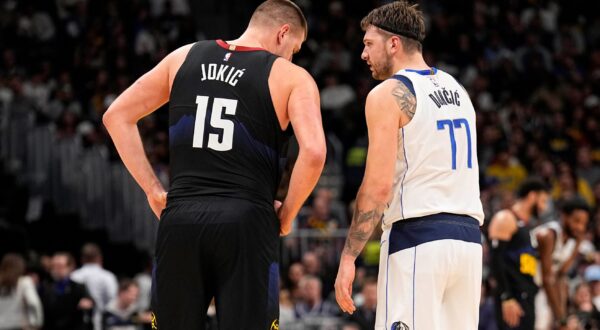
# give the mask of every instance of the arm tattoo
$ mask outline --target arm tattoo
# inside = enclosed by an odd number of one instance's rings
[[[357,207],[355,210],[352,222],[348,234],[343,253],[356,257],[359,255],[372,234],[375,228],[383,217],[383,207],[377,207],[372,210],[361,210]]]
[[[416,110],[416,98],[414,94],[408,89],[404,83],[398,80],[396,85],[392,91],[392,95],[394,96],[396,102],[400,109],[408,118],[410,121],[414,117]]]

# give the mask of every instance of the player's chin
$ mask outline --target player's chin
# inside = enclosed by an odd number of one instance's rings
[[[372,75],[373,79],[378,80],[385,80],[386,78],[382,76],[382,75],[375,71],[372,71]]]

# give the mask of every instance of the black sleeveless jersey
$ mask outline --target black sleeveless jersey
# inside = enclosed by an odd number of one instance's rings
[[[534,280],[538,268],[538,255],[531,232],[531,228],[526,224],[513,212],[518,224],[518,228],[508,243],[505,252],[506,274],[508,282],[511,287],[512,294],[519,294],[525,292],[533,295],[539,289]]]
[[[193,45],[175,77],[170,95],[169,118],[170,166],[171,175],[168,200],[192,199],[204,196],[215,196],[239,198],[272,204],[281,175],[280,165],[280,154],[288,136],[280,127],[272,101],[268,83],[270,71],[277,56],[262,49],[232,46],[220,40],[198,42]]]

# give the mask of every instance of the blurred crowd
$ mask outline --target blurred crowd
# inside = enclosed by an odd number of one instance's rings
[[[231,39],[238,35],[214,35],[200,30],[188,0],[0,0],[0,182],[0,258],[0,312],[0,330],[18,314],[9,311],[11,293],[25,297],[29,325],[51,329],[77,329],[72,321],[83,327],[121,326],[148,327],[149,272],[143,254],[152,252],[156,223],[142,193],[121,163],[99,119],[118,94],[175,48],[205,37]],[[554,203],[579,194],[592,208],[590,226],[580,256],[570,273],[569,311],[585,329],[600,324],[600,201],[600,18],[589,1],[512,0],[508,1],[471,0],[451,1],[419,1],[425,14],[428,34],[423,47],[427,63],[456,76],[469,92],[477,112],[478,150],[482,199],[487,221],[497,211],[513,204],[515,188],[528,176],[540,176],[551,188],[552,204],[538,222],[557,221]],[[294,235],[282,241],[281,320],[282,329],[373,329],[379,247],[377,232],[359,260],[354,293],[359,310],[351,317],[341,315],[331,295],[339,256],[352,211],[352,201],[363,176],[367,144],[363,107],[367,93],[376,84],[360,57],[362,45],[361,17],[385,1],[297,0],[309,19],[309,36],[301,52],[293,60],[313,74],[321,90],[322,110],[328,145],[327,164],[319,185],[295,222]],[[167,187],[169,183],[167,113],[165,106],[138,124],[151,165]],[[494,329],[492,299],[493,282],[485,254],[481,329]],[[86,247],[99,253],[98,246],[83,245],[87,240],[99,242],[105,251],[105,259],[86,261]],[[93,280],[109,282],[101,293]]]

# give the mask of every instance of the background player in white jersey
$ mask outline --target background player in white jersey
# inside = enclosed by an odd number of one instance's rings
[[[427,65],[423,59],[421,43],[425,36],[423,15],[416,7],[401,0],[376,8],[362,20],[361,25],[365,32],[362,57],[370,67],[374,78],[383,81],[368,94],[365,111],[368,129],[369,145],[365,175],[356,199],[356,208],[341,259],[335,286],[337,301],[343,311],[350,313],[356,311],[351,297],[355,268],[354,263],[376,226],[383,221],[379,275],[376,329],[477,329],[482,267],[482,251],[479,228],[484,218],[479,196],[478,165],[476,150],[475,113],[468,95],[462,86],[450,75]]]
[[[539,226],[534,230],[541,267],[541,280],[543,287],[538,293],[535,299],[535,330],[544,330],[553,328],[552,322],[558,328],[565,327],[567,323],[567,289],[566,274],[572,266],[578,254],[578,248],[584,237],[589,219],[589,208],[586,202],[580,198],[573,198],[562,202],[560,209],[560,222],[552,221]]]

